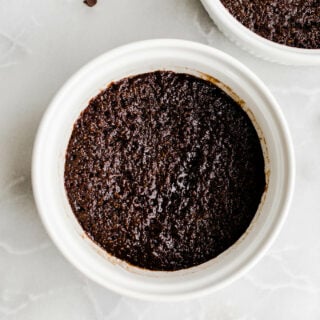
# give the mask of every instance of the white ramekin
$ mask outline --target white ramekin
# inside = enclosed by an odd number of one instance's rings
[[[95,59],[80,70],[63,86],[52,101],[41,122],[37,135],[33,152],[32,175],[33,189],[36,202],[42,220],[53,241],[69,261],[91,279],[102,285],[119,293],[143,299],[174,300],[192,297],[212,291],[229,283],[251,267],[267,249],[277,234],[284,221],[292,195],[294,180],[294,161],[292,145],[286,123],[277,103],[264,84],[249,70],[236,60],[222,52],[202,44],[179,40],[150,40],[130,44],[111,51]],[[128,76],[156,70],[170,70],[192,74],[213,81],[238,100],[251,118],[261,139],[266,161],[266,172],[268,179],[268,187],[254,220],[245,234],[232,247],[216,258],[199,266],[175,272],[158,272],[143,270],[132,266],[109,255],[90,240],[82,230],[69,206],[64,186],[64,167],[66,147],[75,121],[90,99],[96,95],[111,82]]]
[[[205,8],[220,30],[231,40],[241,47],[254,55],[270,61],[288,65],[320,65],[320,49],[306,49],[290,47],[288,46],[279,44],[262,37],[241,24],[236,18],[234,18],[219,0],[201,0]]]

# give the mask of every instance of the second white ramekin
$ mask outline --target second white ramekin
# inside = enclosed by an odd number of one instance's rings
[[[221,2],[220,0],[201,0],[205,8],[220,30],[231,40],[241,47],[254,55],[270,61],[288,65],[320,65],[320,49],[307,49],[291,47],[274,42],[260,36],[241,24],[236,18],[231,15]]]

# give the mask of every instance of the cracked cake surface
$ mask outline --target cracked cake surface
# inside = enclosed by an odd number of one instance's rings
[[[110,254],[135,266],[152,270],[172,271],[196,266],[217,256],[236,242],[247,229],[256,212],[266,185],[263,154],[259,138],[250,119],[237,102],[212,83],[191,75],[166,71],[157,71],[126,78],[113,83],[91,100],[74,125],[67,149],[64,175],[66,192],[74,214],[89,237]]]

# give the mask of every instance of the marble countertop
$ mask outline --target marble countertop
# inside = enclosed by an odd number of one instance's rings
[[[320,319],[320,77],[320,67],[287,67],[263,61],[243,51],[230,42],[217,30],[198,0],[99,0],[97,6],[89,8],[79,0],[0,0],[0,172],[0,319],[48,320],[67,319],[130,319],[134,320],[161,319],[219,319],[223,320],[236,319],[248,320],[261,319]],[[280,104],[290,127],[294,143],[297,166],[296,188],[292,205],[287,221],[277,240],[262,260],[246,275],[228,287],[211,295],[195,300],[176,303],[143,302],[120,296],[105,289],[87,279],[70,265],[51,242],[42,225],[36,210],[31,190],[30,173],[32,145],[40,119],[54,93],[79,67],[96,56],[116,46],[137,40],[168,37],[193,40],[208,44],[231,54],[249,67],[268,85]]]

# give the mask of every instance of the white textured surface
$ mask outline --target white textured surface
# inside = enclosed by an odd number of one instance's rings
[[[49,319],[140,319],[219,319],[223,320],[236,319],[250,320],[257,319],[320,319],[320,312],[320,79],[320,68],[285,67],[257,59],[231,44],[215,27],[197,0],[100,0],[95,8],[88,8],[79,0],[0,0],[0,171],[0,319],[22,319],[26,320]],[[161,37],[182,38],[210,44],[238,58],[260,76],[273,92],[283,109],[293,135],[297,164],[296,192],[287,222],[276,242],[259,264],[244,277],[227,288],[207,297],[192,301],[176,303],[157,303],[137,301],[119,296],[100,287],[85,278],[66,261],[52,244],[41,224],[35,208],[30,185],[30,171],[32,144],[41,116],[53,95],[69,76],[85,63],[99,54],[119,45],[136,40]]]

